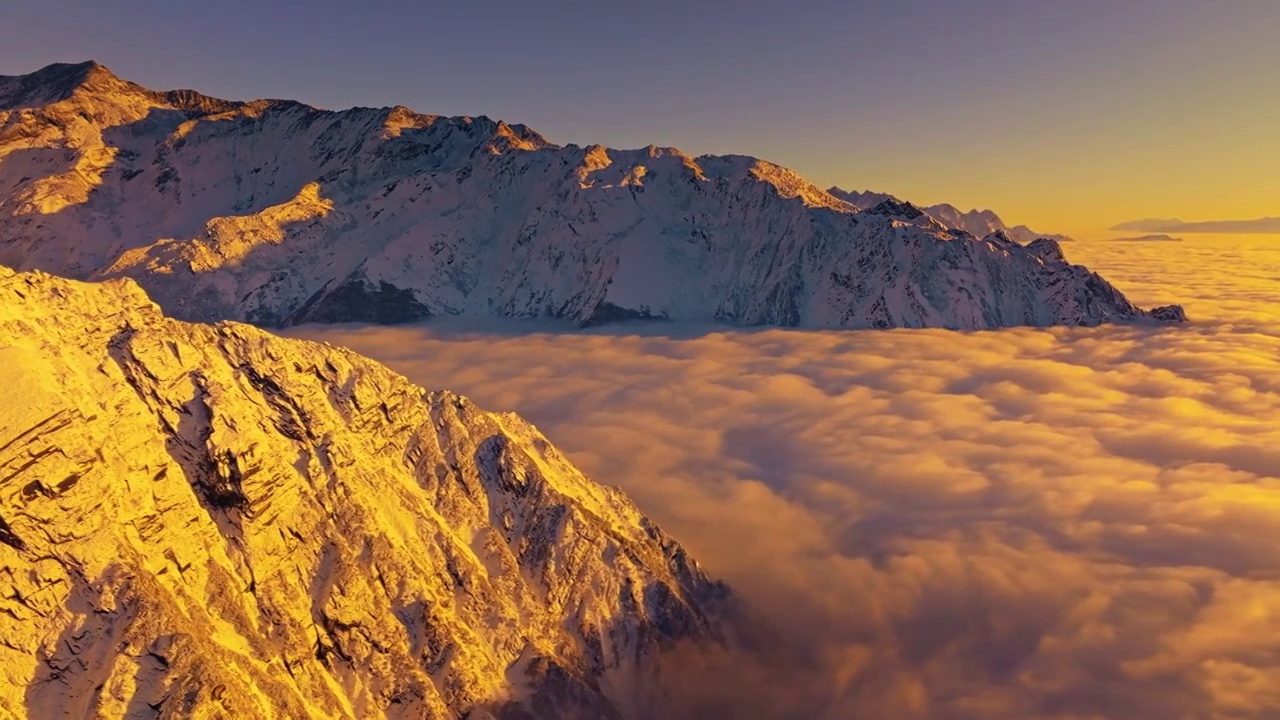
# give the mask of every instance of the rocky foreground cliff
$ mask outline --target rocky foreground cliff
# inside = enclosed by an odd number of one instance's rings
[[[1180,320],[1180,308],[1142,311],[1097,274],[1068,262],[1051,237],[1022,243],[1002,229],[977,237],[965,229],[994,228],[990,219],[931,214],[888,197],[866,208],[835,197],[785,168],[744,156],[690,156],[669,147],[632,150],[556,145],[527,127],[478,118],[422,115],[401,107],[330,112],[287,101],[228,102],[189,91],[155,92],[120,79],[99,64],[53,65],[26,76],[0,77],[0,263],[80,278],[132,277],[176,317],[199,320],[236,319],[267,325],[344,321],[397,322],[444,314],[566,318],[581,324],[631,318],[691,319],[747,325],[988,328],[1016,325],[1092,324],[1146,317]]]
[[[621,493],[587,480],[528,423],[513,415],[487,412],[451,392],[426,392],[381,366],[342,349],[279,338],[242,324],[195,325],[167,319],[131,280],[89,284],[0,269],[0,717],[457,718],[661,718],[662,650],[681,642],[717,644],[726,592]]]

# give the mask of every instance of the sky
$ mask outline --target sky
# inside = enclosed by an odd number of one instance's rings
[[[96,59],[123,77],[155,89],[189,87],[231,100],[281,96],[329,108],[402,104],[426,113],[485,115],[528,124],[556,142],[631,147],[670,145],[692,153],[748,153],[791,167],[821,186],[888,191],[920,203],[994,208],[1008,220],[1043,231],[1092,236],[1117,223],[1151,217],[1192,221],[1243,220],[1280,215],[1280,54],[1280,5],[1272,0],[907,0],[866,2],[843,0],[652,0],[632,3],[565,0],[298,2],[291,0],[230,0],[196,3],[162,0],[7,0],[0,35],[0,74],[21,74],[52,62]]]

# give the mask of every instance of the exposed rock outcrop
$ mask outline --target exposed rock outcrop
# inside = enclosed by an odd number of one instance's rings
[[[513,415],[487,412],[451,392],[424,391],[389,370],[343,349],[279,338],[242,324],[196,325],[170,320],[129,280],[89,284],[0,269],[0,717],[660,718],[662,649],[681,642],[715,643],[727,589],[707,578],[692,559],[618,491],[587,480],[528,423]]]

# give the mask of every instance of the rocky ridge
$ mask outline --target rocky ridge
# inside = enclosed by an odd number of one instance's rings
[[[1059,234],[1037,232],[1024,225],[1009,226],[998,214],[988,209],[975,209],[965,212],[950,204],[944,203],[917,208],[944,227],[965,232],[979,238],[984,238],[995,232],[1003,232],[1010,240],[1025,244],[1041,238],[1046,238],[1061,242],[1071,242],[1072,238]],[[847,191],[835,186],[827,190],[832,196],[845,201],[862,210],[870,209],[886,201],[897,203],[904,202],[892,195],[873,191]]]
[[[578,472],[534,427],[513,414],[487,412],[452,392],[425,391],[374,362],[338,348],[279,338],[243,324],[194,325],[168,319],[130,279],[90,284],[0,268],[0,517],[0,717],[662,718],[662,650],[680,643],[716,643],[727,592],[619,491],[595,484]]]

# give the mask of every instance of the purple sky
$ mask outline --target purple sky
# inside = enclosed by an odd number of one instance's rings
[[[287,97],[326,107],[403,104],[427,113],[488,115],[529,124],[555,141],[618,146],[673,145],[694,154],[734,152],[757,155],[794,168],[821,185],[883,189],[917,200],[994,207],[1012,220],[1070,232],[1155,214],[1193,220],[1262,215],[1280,194],[1280,173],[1268,170],[1280,156],[1280,4],[1273,0],[884,0],[878,2],[719,0],[418,2],[383,0],[355,3],[225,0],[221,2],[8,0],[0,36],[0,75],[28,72],[51,62],[95,58],[126,78],[157,89],[188,86],[225,98]]]

